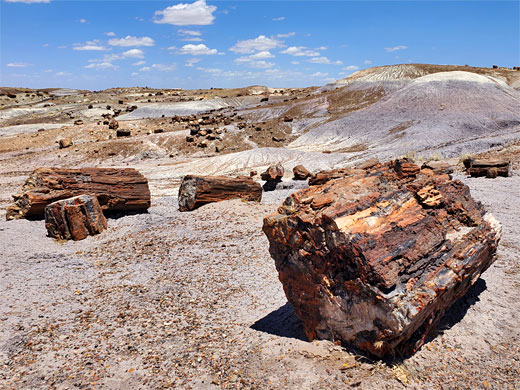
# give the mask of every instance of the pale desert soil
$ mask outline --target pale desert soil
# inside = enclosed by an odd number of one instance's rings
[[[109,231],[80,242],[58,242],[48,238],[42,221],[0,221],[0,297],[0,389],[154,389],[170,387],[184,389],[227,388],[292,389],[393,388],[434,389],[514,389],[520,387],[520,265],[519,219],[520,176],[491,180],[461,178],[469,185],[475,197],[483,202],[503,224],[503,236],[496,262],[446,316],[441,332],[412,357],[378,361],[324,341],[305,342],[301,327],[285,297],[261,229],[263,217],[274,210],[291,190],[269,192],[261,204],[231,201],[208,205],[190,213],[178,213],[176,197],[155,198],[149,213],[109,220]]]

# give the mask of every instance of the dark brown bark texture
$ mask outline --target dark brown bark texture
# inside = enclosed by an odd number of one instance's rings
[[[90,194],[96,196],[104,212],[144,212],[150,207],[150,193],[147,180],[143,175],[133,168],[92,168],[72,169],[50,168],[38,168],[32,172],[22,188],[21,192],[13,196],[14,204],[8,207],[6,216],[8,220],[21,218],[44,219],[44,210],[47,205],[56,201],[84,194]]]
[[[409,354],[419,349],[449,307],[460,298],[488,267],[492,264],[501,233],[500,223],[472,198],[467,186],[445,174],[437,174],[431,169],[421,169],[408,161],[396,160],[361,172],[356,170],[351,175],[300,191],[287,198],[277,212],[265,218],[263,229],[270,243],[270,253],[274,260],[287,297],[304,326],[308,338],[330,339],[352,345],[379,357],[396,353]]]
[[[262,197],[262,189],[261,185],[249,177],[243,176],[237,178],[222,176],[198,176],[188,175],[183,178],[179,191],[179,195],[178,199],[180,211],[191,211],[201,206],[209,203],[232,199],[240,198],[246,200],[260,202]]]

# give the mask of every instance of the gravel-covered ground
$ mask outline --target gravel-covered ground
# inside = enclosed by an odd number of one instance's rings
[[[520,387],[520,226],[520,210],[516,203],[520,196],[520,177],[491,179],[461,179],[471,186],[473,195],[487,206],[503,224],[503,236],[496,262],[446,317],[440,333],[412,357],[385,362],[373,360],[327,342],[306,342],[300,325],[285,298],[261,228],[263,217],[274,210],[291,190],[277,191],[266,195],[261,205],[237,200],[208,205],[189,213],[179,213],[175,197],[155,199],[149,213],[109,220],[109,231],[79,242],[59,242],[48,238],[42,221],[0,221],[1,252],[0,257],[0,389],[138,389],[181,388],[338,389],[342,388],[487,389],[514,389]]]

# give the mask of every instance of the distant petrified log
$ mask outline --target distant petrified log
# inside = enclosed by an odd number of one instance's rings
[[[47,205],[58,200],[65,199],[75,196],[85,194],[96,195],[103,210],[109,212],[144,212],[150,207],[150,193],[147,180],[142,174],[132,168],[119,169],[115,168],[92,168],[72,169],[50,168],[38,168],[32,172],[22,188],[21,192],[13,196],[14,204],[8,207],[6,216],[8,220],[21,218],[42,219],[44,215],[44,210]]]
[[[222,176],[198,176],[188,175],[183,178],[179,191],[178,201],[180,211],[191,211],[206,204],[231,199],[241,199],[260,202],[262,197],[262,189],[260,185],[249,177],[243,176],[237,178]]]
[[[359,169],[369,169],[374,167],[379,164],[380,164],[379,160],[375,158],[372,158],[368,159],[357,167]]]
[[[467,169],[468,174],[473,177],[482,177],[495,178],[498,176],[507,177],[511,176],[512,172],[511,161],[507,160],[497,159],[468,159],[468,162],[464,162]]]
[[[298,165],[293,168],[293,179],[296,180],[305,180],[311,176],[312,175],[310,171],[309,171],[302,165]]]
[[[109,129],[117,130],[119,126],[118,120],[117,122],[115,119],[111,119],[109,123]]]
[[[436,173],[449,173],[447,174],[453,173],[453,169],[452,167],[448,162],[444,161],[429,161],[422,164],[421,169],[430,169]]]
[[[107,228],[107,221],[103,214],[102,210],[96,197],[91,195],[80,195],[75,197],[54,202],[45,207],[45,224],[49,236],[59,239],[64,239],[81,240],[85,238],[89,235],[95,235],[100,233]]]
[[[417,351],[449,307],[468,290],[481,274],[492,264],[501,233],[500,223],[491,215],[485,212],[483,206],[471,198],[468,187],[444,174],[435,174],[430,169],[421,171],[408,162],[396,161],[319,186],[313,186],[291,195],[275,213],[265,218],[263,229],[270,242],[269,251],[274,260],[288,300],[303,323],[308,338],[339,340],[381,357],[398,351],[405,354]]]
[[[116,132],[116,136],[119,137],[129,137],[131,136],[131,132],[130,130],[122,129],[117,129]]]
[[[282,178],[284,174],[284,169],[281,164],[277,164],[273,166],[269,166],[267,170],[261,173],[261,179],[265,181],[263,187],[264,191],[274,191],[278,183],[282,181]]]

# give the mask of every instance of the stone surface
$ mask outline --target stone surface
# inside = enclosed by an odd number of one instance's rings
[[[410,162],[397,160],[318,186],[314,186],[291,195],[275,213],[265,218],[263,229],[270,242],[270,253],[274,260],[287,297],[304,326],[307,337],[342,341],[379,357],[397,353],[407,354],[418,350],[452,303],[465,294],[468,289],[492,263],[501,233],[500,223],[472,198],[467,186],[445,174],[436,174],[430,169],[421,170]]]
[[[67,148],[73,145],[73,142],[71,138],[63,138],[59,140],[59,147],[60,149]]]
[[[150,205],[150,193],[147,179],[140,173],[132,168],[92,168],[72,169],[50,168],[39,168],[33,171],[18,194],[13,195],[14,204],[8,207],[6,216],[8,220],[21,218],[40,219],[44,218],[44,210],[47,205],[56,201],[84,194],[96,195],[103,210],[109,212],[145,212]]]
[[[321,171],[309,178],[309,185],[313,186],[316,185],[321,185],[331,180],[333,180],[346,177],[354,173],[358,172],[359,173],[364,171],[357,169],[359,170],[348,168],[342,168],[338,169]]]
[[[90,235],[95,235],[100,233],[107,228],[107,221],[103,214],[101,207],[96,197],[91,195],[80,195],[75,197],[54,202],[45,207],[45,225],[49,236],[58,239],[64,239],[81,240]]]
[[[312,174],[302,165],[298,165],[293,168],[293,172],[294,180],[307,180]]]
[[[261,185],[249,177],[241,176],[236,178],[223,176],[198,176],[188,175],[183,178],[179,191],[178,202],[180,211],[191,211],[205,204],[226,200],[239,198],[250,201],[260,202],[262,197],[262,190]]]

